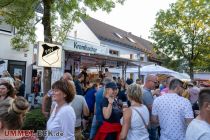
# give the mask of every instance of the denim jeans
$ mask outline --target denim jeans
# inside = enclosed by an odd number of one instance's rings
[[[97,131],[102,124],[102,122],[98,122],[96,119],[96,115],[94,115],[91,126],[90,135],[89,139],[92,140],[95,136],[97,132]]]
[[[152,140],[159,140],[158,131],[158,127],[152,127],[148,128],[149,135],[149,139]]]

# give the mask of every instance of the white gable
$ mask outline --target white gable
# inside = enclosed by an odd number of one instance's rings
[[[96,36],[82,20],[81,21],[81,22],[77,24],[75,24],[73,28],[70,32],[68,37],[71,38],[76,38],[80,40],[84,40],[86,43],[86,41],[92,43],[97,44],[95,45],[100,45],[100,41]]]

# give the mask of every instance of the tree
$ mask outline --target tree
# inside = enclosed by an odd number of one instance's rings
[[[12,44],[14,49],[27,48],[30,43],[35,44],[35,20],[37,15],[35,11],[38,5],[42,5],[44,10],[42,18],[42,22],[44,29],[44,41],[49,43],[56,42],[62,43],[66,39],[67,33],[71,30],[74,23],[79,21],[81,17],[85,17],[86,15],[87,7],[94,11],[101,9],[105,11],[110,12],[112,8],[114,8],[117,3],[123,4],[124,0],[26,0],[0,0],[0,16],[3,16],[5,22],[13,26],[17,29],[17,32],[12,40]],[[51,86],[51,68],[44,68],[44,93],[47,93]]]
[[[210,31],[209,24],[210,20],[209,15],[209,10],[210,8],[207,0],[179,0],[175,3],[170,5],[169,9],[165,11],[161,10],[157,13],[156,22],[154,26],[151,31],[151,37],[155,42],[155,49],[161,51],[169,57],[174,60],[178,59],[178,60],[182,59],[187,62],[188,69],[187,69],[190,74],[190,76],[193,80],[193,70],[197,68],[201,63],[209,63],[210,59],[205,56],[208,56],[210,52],[210,44],[209,39],[210,39],[209,35]]]

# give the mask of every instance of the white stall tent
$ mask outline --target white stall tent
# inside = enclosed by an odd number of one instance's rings
[[[144,66],[140,68],[140,74],[145,76],[145,77],[149,74],[165,74],[173,76],[181,80],[188,81],[190,81],[190,76],[188,74],[184,73],[180,73],[166,68],[158,65],[157,64],[154,64],[150,65]],[[126,77],[129,78],[131,72],[132,73],[134,74],[134,80],[133,78],[134,82],[138,76],[138,68],[127,68],[126,73]],[[114,74],[118,74],[117,73],[121,76],[122,75],[121,72],[122,74],[122,69],[113,68],[109,68],[109,71]],[[90,71],[88,72],[96,72],[99,70],[92,68],[88,70]]]
[[[153,64],[151,65],[144,66],[140,69],[140,73],[141,75],[145,75],[145,76],[149,74],[165,74],[173,76],[176,78],[181,79],[179,80],[190,81],[190,76],[188,74],[184,73],[180,73],[169,69],[158,65],[157,64]],[[137,73],[138,75],[138,68],[131,68],[127,70],[127,73]]]

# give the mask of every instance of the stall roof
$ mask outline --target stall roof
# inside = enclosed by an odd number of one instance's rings
[[[70,50],[66,51],[66,55],[68,58],[72,58],[76,60],[82,62],[81,63],[85,63],[81,61],[86,61],[86,67],[87,65],[87,67],[91,67],[99,65],[109,67],[116,65],[114,66],[124,66],[122,65],[131,66],[139,66],[138,61],[128,59],[124,58],[119,58],[121,57],[107,55],[99,54],[95,53],[95,54],[88,53],[84,53],[73,51],[68,51]],[[70,52],[72,53],[69,53]]]

